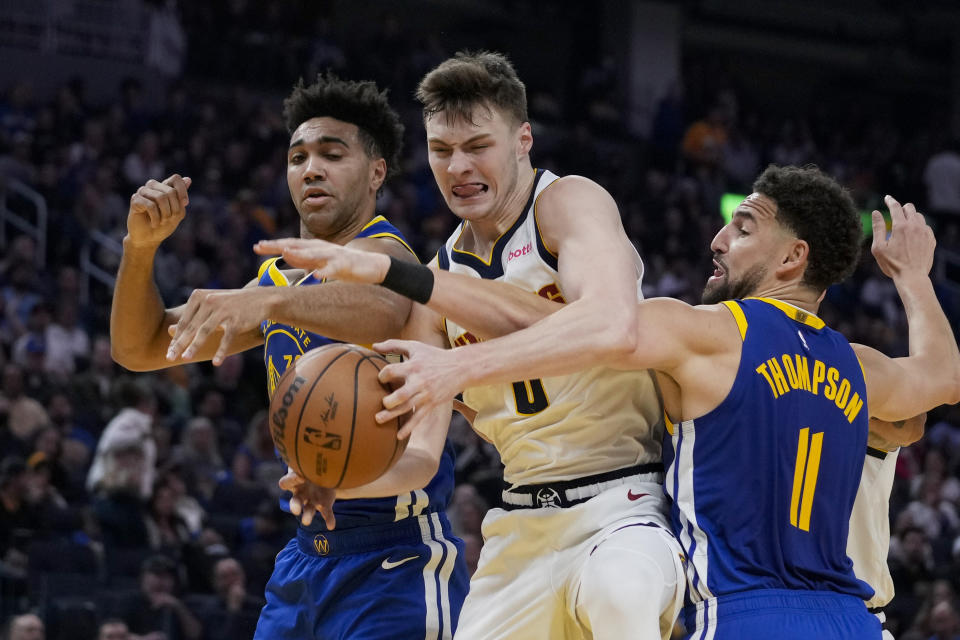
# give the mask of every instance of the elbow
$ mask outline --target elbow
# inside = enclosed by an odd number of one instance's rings
[[[125,349],[111,341],[111,356],[114,362],[132,372],[143,372],[155,370],[157,366],[151,366],[142,355],[138,354],[135,350],[129,348]]]
[[[636,330],[636,313],[630,313],[617,318],[613,321],[608,317],[603,319],[605,327],[598,334],[599,349],[606,355],[605,360],[609,362],[619,362],[632,356],[641,344]]]

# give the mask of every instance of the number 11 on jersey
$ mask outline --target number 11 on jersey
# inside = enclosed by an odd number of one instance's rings
[[[800,430],[794,476],[790,513],[791,525],[805,531],[810,531],[810,519],[818,475],[822,449],[823,432],[818,432],[810,435],[810,428],[804,428]]]

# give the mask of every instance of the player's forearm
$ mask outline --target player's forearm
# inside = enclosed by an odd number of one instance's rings
[[[409,445],[398,461],[384,474],[372,482],[357,488],[337,491],[337,499],[348,499],[390,497],[424,488],[430,481],[436,473],[439,465],[439,457],[429,452]]]
[[[937,299],[930,278],[925,275],[899,278],[894,280],[904,306],[908,322],[910,358],[923,378],[925,391],[929,393],[930,408],[943,404],[954,404],[960,401],[960,352],[950,325]]]
[[[154,280],[154,263],[157,247],[134,245],[125,238],[124,249],[115,284],[110,318],[111,352],[114,360],[130,370],[146,370],[163,366],[164,359],[162,349],[151,354],[157,333],[165,330],[166,311]]]
[[[566,306],[528,328],[494,340],[460,348],[450,352],[463,364],[464,387],[511,382],[519,380],[568,374],[603,365],[615,365],[634,352],[636,323],[632,319],[635,314],[612,313],[609,306],[597,305],[592,299],[581,299]],[[634,307],[636,303],[632,301],[627,307]]]
[[[427,306],[483,340],[499,337],[526,328],[563,307],[557,303],[504,282],[490,281],[442,271],[436,271],[434,289]]]
[[[368,344],[393,337],[399,336],[410,312],[411,302],[406,299],[379,286],[336,282],[329,282],[317,286],[276,288],[271,291],[272,298],[269,308],[269,320],[287,324],[345,342]]]

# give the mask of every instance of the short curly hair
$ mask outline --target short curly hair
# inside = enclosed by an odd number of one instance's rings
[[[389,104],[386,90],[380,91],[373,81],[345,81],[329,71],[318,75],[314,84],[306,85],[301,77],[283,104],[283,114],[288,131],[291,135],[303,122],[316,117],[328,117],[356,125],[367,155],[373,158],[383,157],[386,161],[388,178],[399,171],[404,128],[397,113]]]
[[[813,165],[802,167],[770,165],[754,182],[753,191],[768,197],[776,203],[778,221],[789,229],[799,238],[807,242],[810,249],[808,264],[803,277],[803,283],[819,291],[825,290],[831,285],[842,281],[852,274],[859,259],[862,234],[861,220],[850,194],[834,179]]]
[[[512,64],[503,54],[486,51],[475,52],[461,51],[426,74],[419,84],[415,96],[423,106],[424,121],[438,113],[444,113],[449,123],[459,118],[471,123],[474,108],[481,105],[496,107],[518,125],[528,120],[526,91],[524,83],[520,80]]]

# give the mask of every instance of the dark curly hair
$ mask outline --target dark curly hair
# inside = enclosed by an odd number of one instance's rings
[[[424,121],[435,114],[443,112],[449,123],[461,119],[471,123],[474,108],[480,105],[488,105],[500,109],[518,125],[528,120],[525,85],[518,77],[513,66],[503,54],[485,51],[475,52],[461,51],[426,74],[419,84],[415,96],[423,106]]]
[[[753,183],[753,191],[769,197],[776,203],[778,221],[789,229],[799,238],[807,242],[810,250],[808,264],[803,277],[803,283],[820,291],[847,278],[854,270],[859,259],[862,230],[860,217],[848,192],[835,180],[813,165],[801,167],[770,165]]]
[[[324,74],[318,74],[316,82],[307,86],[301,78],[283,104],[283,114],[288,131],[291,135],[303,122],[315,117],[328,117],[356,125],[359,131],[359,137],[368,156],[372,158],[382,157],[386,160],[388,178],[398,171],[404,128],[397,113],[389,104],[386,90],[380,91],[372,81],[350,81],[341,79],[329,71]]]

